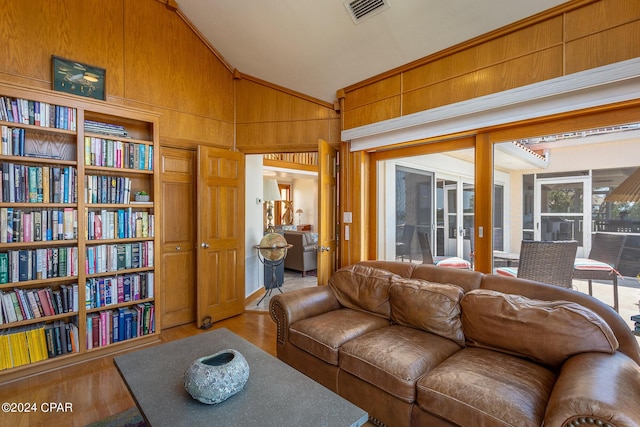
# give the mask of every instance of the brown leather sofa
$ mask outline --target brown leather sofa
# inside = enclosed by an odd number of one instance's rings
[[[372,421],[380,426],[526,426],[563,427],[590,426],[631,427],[640,425],[640,348],[629,327],[615,311],[592,297],[572,290],[526,280],[436,266],[386,261],[365,261],[339,270],[331,277],[329,285],[304,289],[272,297],[269,313],[277,324],[277,354],[280,359],[367,411]]]
[[[306,272],[317,269],[317,253],[316,249],[317,243],[312,240],[312,233],[296,231],[284,231],[283,235],[287,243],[294,245],[288,251],[284,264],[285,268],[302,272],[302,276],[304,277]]]

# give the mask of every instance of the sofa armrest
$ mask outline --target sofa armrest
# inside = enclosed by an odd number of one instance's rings
[[[564,363],[549,400],[545,416],[544,426],[563,426],[599,425],[618,427],[640,427],[640,406],[637,399],[640,394],[640,366],[627,356],[617,350],[613,355],[602,353],[584,353],[573,356]]]
[[[338,309],[342,307],[336,298],[332,289],[328,286],[317,286],[277,295],[271,298],[270,305],[270,312],[271,318],[277,323],[277,343],[284,346],[288,338],[288,333],[290,325],[300,320]]]

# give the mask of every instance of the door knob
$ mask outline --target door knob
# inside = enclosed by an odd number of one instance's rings
[[[176,251],[180,251],[181,249],[181,247],[180,246],[176,246],[175,250],[176,248]]]
[[[205,242],[201,243],[201,247],[207,249],[205,248],[209,248],[209,244],[207,243],[203,243]]]

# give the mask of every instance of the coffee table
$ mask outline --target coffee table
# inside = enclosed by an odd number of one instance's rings
[[[215,330],[115,357],[114,362],[148,426],[242,426],[292,426],[297,425],[320,426],[361,426],[367,422],[369,416],[366,412],[257,347],[226,329]],[[183,386],[183,374],[195,359],[212,354],[225,349],[235,349],[244,356],[250,367],[249,378],[243,390],[219,404],[209,405],[198,402],[190,396]]]

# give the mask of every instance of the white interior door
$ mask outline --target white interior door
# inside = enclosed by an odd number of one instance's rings
[[[437,255],[456,256],[462,258],[469,259],[471,251],[469,243],[473,232],[474,210],[474,187],[472,183],[464,181],[460,179],[453,183],[445,185],[445,193],[444,208],[445,212],[444,219],[445,244],[444,253]]]
[[[534,211],[534,235],[536,240],[575,240],[579,241],[578,256],[583,256],[590,250],[591,210],[591,181],[589,176],[579,176],[577,177],[550,178],[536,179],[535,184]]]

